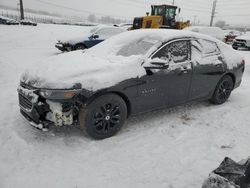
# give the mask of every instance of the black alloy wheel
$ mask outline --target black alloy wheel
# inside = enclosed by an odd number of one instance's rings
[[[233,81],[231,77],[232,76],[227,75],[223,77],[219,82],[216,88],[212,98],[211,101],[212,103],[217,104],[223,104],[229,97],[233,89],[234,85]]]
[[[86,109],[82,109],[79,115],[79,120],[81,129],[85,131],[89,136],[95,139],[102,139],[110,137],[116,134],[121,128],[124,123],[127,116],[127,108],[125,103],[122,98],[114,94],[108,94],[100,97],[95,100],[86,107]]]

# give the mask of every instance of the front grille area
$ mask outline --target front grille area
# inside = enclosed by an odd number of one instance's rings
[[[238,39],[236,39],[237,42],[246,43],[246,40]]]
[[[21,81],[20,86],[26,89],[36,89],[30,85],[23,82],[22,83]]]
[[[32,102],[27,98],[20,94],[19,95],[19,102],[20,106],[26,110],[31,110],[32,108]]]

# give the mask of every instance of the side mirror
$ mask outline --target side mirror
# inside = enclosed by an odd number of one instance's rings
[[[149,69],[168,69],[169,67],[169,61],[167,60],[162,60],[158,58],[154,59],[152,59],[149,64],[150,65],[145,68]]]
[[[94,39],[95,39],[99,38],[99,35],[94,34],[89,38]]]

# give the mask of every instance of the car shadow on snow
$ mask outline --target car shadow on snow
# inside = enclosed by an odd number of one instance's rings
[[[208,102],[204,101],[206,102],[193,102],[178,106],[164,109],[160,110],[156,110],[136,116],[134,116],[128,119],[121,132],[126,132],[132,130],[130,129],[147,128],[152,128],[156,126],[154,125],[161,124],[166,124],[170,125],[169,122],[172,122],[172,124],[179,125],[190,125],[190,121],[194,120],[195,119],[192,114],[195,111],[206,110],[207,107],[214,106]]]

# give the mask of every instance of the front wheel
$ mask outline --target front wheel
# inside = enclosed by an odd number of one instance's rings
[[[234,84],[232,79],[231,76],[227,75],[221,79],[217,85],[214,93],[210,101],[211,102],[214,104],[222,104],[228,99],[230,95],[232,90],[233,90]]]
[[[238,47],[234,46],[232,48],[236,50],[238,50]]]
[[[122,98],[117,95],[113,94],[108,94],[101,96],[96,99],[92,102],[85,108],[80,110],[79,116],[80,128],[85,132],[91,137],[95,139],[104,139],[112,136],[116,134],[121,128],[125,121],[127,117],[127,109],[126,104]]]

